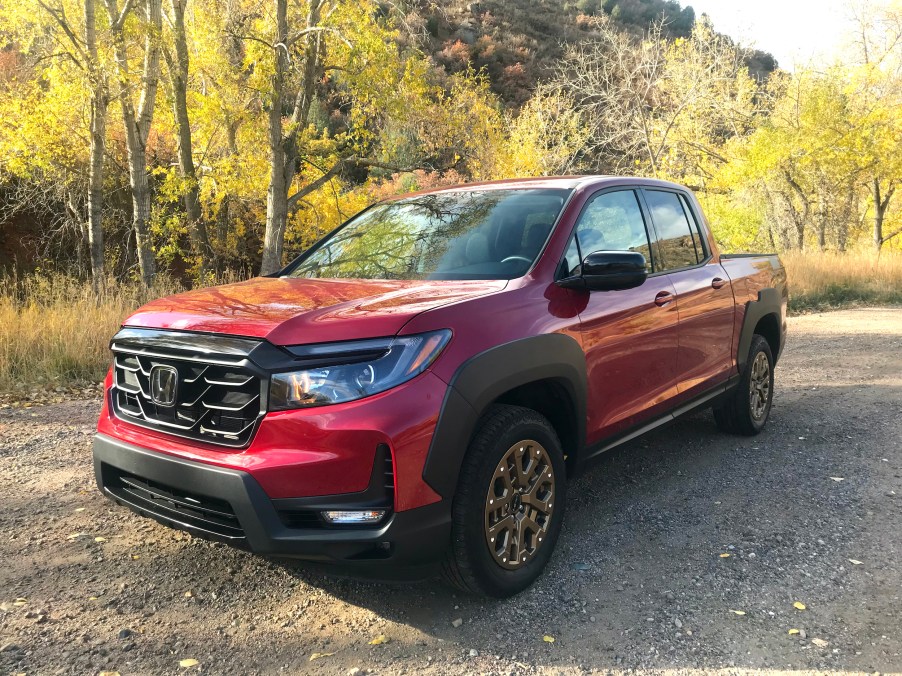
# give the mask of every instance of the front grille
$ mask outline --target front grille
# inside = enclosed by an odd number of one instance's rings
[[[236,545],[241,545],[245,538],[245,534],[231,506],[227,501],[180,490],[166,485],[130,474],[112,466],[104,465],[104,485],[111,495],[140,513],[162,521],[168,524],[224,540]]]
[[[257,424],[264,414],[265,380],[253,369],[248,361],[237,355],[218,355],[207,352],[195,355],[180,351],[148,350],[134,344],[118,343],[114,340],[112,347],[114,354],[114,380],[111,396],[113,411],[120,419],[156,430],[192,439],[230,447],[243,447],[249,443]],[[155,402],[152,390],[152,373],[156,367],[175,371],[175,398],[171,401]]]

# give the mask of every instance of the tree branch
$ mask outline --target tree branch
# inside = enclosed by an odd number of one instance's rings
[[[286,48],[292,46],[297,40],[306,35],[316,32],[328,32],[333,34],[349,48],[353,47],[352,43],[346,38],[336,29],[332,27],[320,26],[311,26],[300,31],[286,39],[283,44]]]
[[[375,160],[353,156],[339,159],[331,168],[318,178],[288,197],[288,206],[289,212],[295,211],[299,202],[309,195],[325,185],[345,168],[351,166],[380,168],[400,173],[409,172],[423,167],[421,166],[403,167],[382,162]]]
[[[120,31],[123,27],[128,14],[134,4],[134,0],[126,0],[118,16],[111,29],[115,31]]]
[[[42,0],[38,0],[38,4],[52,17],[64,32],[81,58],[86,64],[89,60],[83,48],[81,40],[75,35],[62,13],[58,10],[51,7]]]

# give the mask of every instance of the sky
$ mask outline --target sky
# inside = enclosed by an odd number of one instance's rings
[[[711,17],[716,31],[727,34],[745,46],[751,46],[773,54],[783,69],[792,70],[795,65],[826,65],[839,55],[849,30],[851,13],[848,0],[682,0],[682,6],[691,5],[698,16],[704,12]]]

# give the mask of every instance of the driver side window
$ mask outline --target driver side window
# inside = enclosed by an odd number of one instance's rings
[[[582,259],[589,254],[598,251],[633,251],[641,253],[645,258],[650,272],[651,266],[650,244],[644,220],[637,196],[633,190],[620,190],[613,192],[607,192],[593,197],[580,215],[574,235],[565,255],[565,266],[569,275],[579,274],[579,268]]]

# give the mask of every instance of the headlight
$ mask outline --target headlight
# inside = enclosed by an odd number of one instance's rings
[[[327,405],[355,400],[387,390],[415,377],[428,368],[451,338],[451,330],[441,330],[423,334],[368,341],[357,341],[327,345],[301,346],[289,349],[301,358],[314,363],[302,370],[273,374],[271,378],[269,401],[269,410],[280,410]]]

